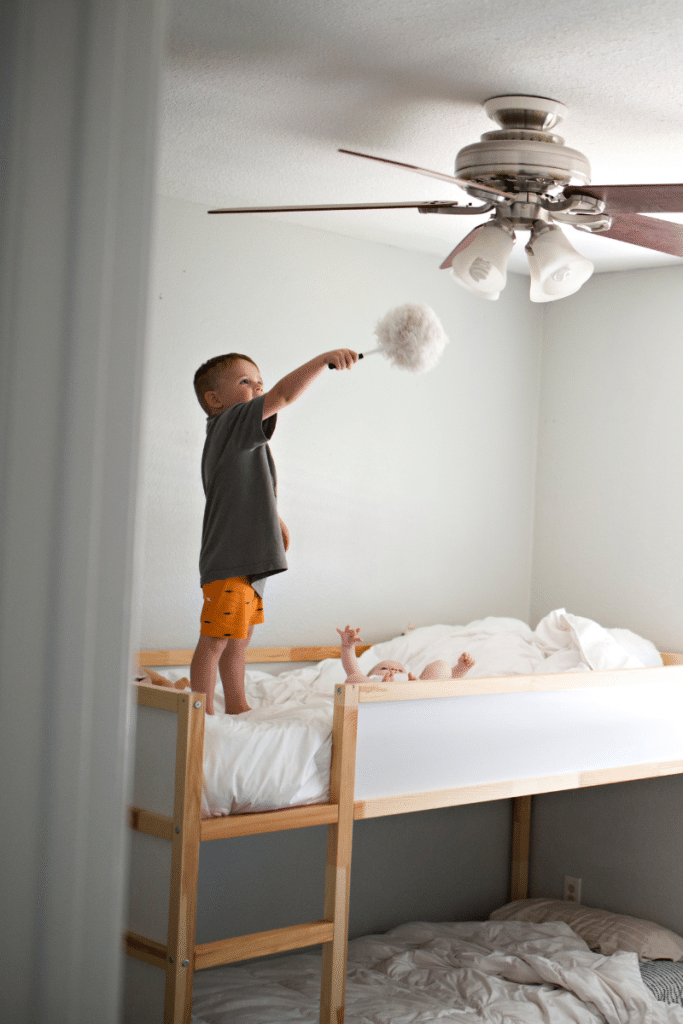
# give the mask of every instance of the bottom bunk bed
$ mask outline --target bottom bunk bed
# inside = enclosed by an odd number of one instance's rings
[[[354,820],[448,806],[511,798],[514,802],[510,897],[515,900],[526,897],[532,794],[683,773],[683,655],[662,655],[659,666],[469,678],[453,681],[335,684],[328,791],[323,801],[283,808],[207,817],[203,780],[209,775],[203,739],[217,724],[205,718],[203,697],[188,691],[143,684],[137,686],[138,714],[134,794],[131,812],[132,856],[146,872],[145,901],[138,901],[126,940],[126,951],[143,973],[132,971],[126,994],[126,1022],[190,1024],[194,975],[204,969],[322,944],[322,959],[306,961],[318,972],[319,1018],[325,1024],[340,1024],[344,1019],[351,856]],[[321,825],[328,828],[324,906],[320,920],[209,943],[194,943],[200,843],[216,839]],[[319,661],[340,656],[337,648],[251,649],[249,661],[258,663]],[[142,652],[141,665],[187,665],[191,651]],[[388,657],[379,644],[368,657]]]
[[[588,943],[568,924],[558,921],[491,920],[478,922],[404,924],[384,934],[361,937],[349,942],[346,989],[346,1020],[372,1024],[424,1024],[435,1020],[474,1024],[578,1024],[681,1024],[683,1017],[683,963],[639,960],[637,952],[619,950],[608,956],[591,950]],[[268,961],[204,972],[196,978],[193,1024],[317,1024],[322,957],[314,954],[300,954]],[[668,952],[683,956],[683,940],[672,935]],[[640,933],[647,934],[645,922]]]

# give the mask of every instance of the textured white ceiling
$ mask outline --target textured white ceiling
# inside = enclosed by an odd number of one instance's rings
[[[683,64],[683,0],[474,0],[189,0],[173,0],[166,55],[158,190],[163,194],[214,206],[366,202],[468,198],[455,186],[337,153],[338,146],[358,150],[453,174],[456,151],[495,127],[480,106],[486,98],[510,92],[546,96],[567,104],[567,118],[556,131],[591,160],[593,184],[683,182],[683,102],[680,83]],[[286,221],[432,253],[437,264],[470,229],[487,217],[425,216],[411,210],[268,215]],[[675,257],[567,228],[570,241],[602,271],[677,264]],[[522,244],[517,244],[509,268],[527,273]]]

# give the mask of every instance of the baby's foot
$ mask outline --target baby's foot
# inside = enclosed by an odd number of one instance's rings
[[[463,652],[457,663],[453,668],[452,673],[452,678],[460,678],[464,676],[475,663],[474,658],[466,652]]]

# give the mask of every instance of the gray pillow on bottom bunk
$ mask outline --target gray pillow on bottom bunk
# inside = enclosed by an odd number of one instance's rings
[[[566,922],[595,951],[608,955],[618,950],[632,951],[638,955],[641,978],[656,1000],[667,1003],[683,1004],[683,938],[653,922],[565,901],[539,898],[513,901],[489,915],[492,920],[526,920],[538,922],[560,920]]]
[[[660,960],[654,960],[639,963],[642,980],[656,1000],[666,1003],[677,1003],[683,1005],[683,963]]]
[[[538,923],[548,921],[564,921],[585,941],[590,948],[605,955],[621,950],[636,952],[639,959],[683,961],[683,937],[653,922],[563,900],[538,898],[513,901],[488,915],[494,920],[524,920]]]

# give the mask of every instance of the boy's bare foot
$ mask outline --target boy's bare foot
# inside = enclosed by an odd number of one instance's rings
[[[466,652],[463,652],[457,663],[453,668],[452,673],[452,678],[461,678],[475,665],[475,659]]]
[[[237,701],[226,706],[225,713],[231,715],[237,715],[252,710],[250,706],[244,701]]]

